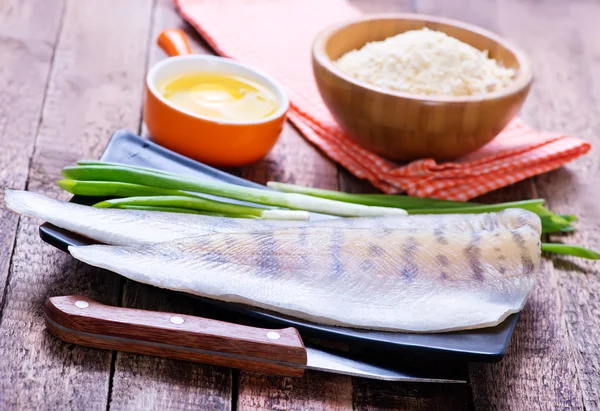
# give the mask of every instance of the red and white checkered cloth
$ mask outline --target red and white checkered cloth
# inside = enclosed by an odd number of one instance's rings
[[[308,140],[360,178],[365,178],[386,193],[405,192],[409,195],[457,200],[467,200],[490,191],[557,168],[589,151],[590,145],[582,140],[559,134],[538,132],[519,119],[515,120],[491,142],[477,151],[456,161],[439,164],[431,159],[416,160],[406,165],[395,164],[361,147],[348,138],[324,105],[313,77],[311,65],[311,45],[318,32],[333,23],[357,17],[361,12],[343,0],[173,0],[182,16],[193,25],[218,53],[259,67],[276,78],[286,87],[292,103],[289,118]]]

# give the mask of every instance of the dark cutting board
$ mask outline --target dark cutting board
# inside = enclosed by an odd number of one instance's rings
[[[339,340],[358,347],[376,347],[382,350],[389,350],[402,355],[425,355],[465,361],[486,362],[495,362],[501,360],[505,353],[518,318],[518,314],[511,315],[501,324],[495,327],[468,331],[432,334],[415,334],[364,330],[322,325],[288,317],[280,314],[242,305],[201,298],[204,303],[208,303],[217,308],[229,310],[248,318],[270,323],[277,326],[292,326],[298,329],[303,336],[311,336],[332,340]],[[228,174],[175,153],[125,130],[115,131],[100,160],[156,168],[201,178],[220,180],[235,184],[267,189],[263,186]],[[92,244],[90,240],[46,223],[40,227],[40,236],[46,242],[64,251],[71,245]],[[73,202],[89,204],[98,200],[82,197],[73,197]]]

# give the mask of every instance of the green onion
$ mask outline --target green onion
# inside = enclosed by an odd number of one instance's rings
[[[263,209],[241,205],[221,202],[200,197],[196,198],[181,196],[147,196],[145,197],[132,197],[113,199],[104,201],[94,204],[94,207],[101,208],[118,208],[122,206],[139,206],[164,207],[221,213],[230,215],[251,216],[256,218],[271,219],[309,220],[309,212],[300,211],[282,210]]]
[[[202,211],[172,207],[148,206],[130,205],[124,204],[115,208],[137,210],[151,211],[170,212],[177,213],[196,214],[214,216],[222,217],[239,218],[256,218],[253,216],[235,215]]]
[[[200,180],[192,178],[145,170],[123,165],[118,166],[106,165],[86,165],[65,167],[62,172],[67,179],[89,181],[110,181],[142,185],[160,188],[197,192],[261,204],[298,210],[303,210],[347,217],[394,215],[406,215],[406,211],[397,208],[383,207],[374,207],[347,203],[297,194],[291,194],[274,191],[252,188],[211,180]]]
[[[140,166],[128,165],[122,163],[108,162],[93,160],[81,160],[77,161],[77,165],[82,166],[90,166],[109,167],[107,168],[114,167],[125,167],[142,171],[146,171],[150,172],[163,174],[165,175],[178,176],[178,174],[158,169],[151,168],[145,167]]]
[[[354,194],[290,184],[271,181],[266,184],[267,186],[281,192],[301,194],[322,198],[344,202],[371,206],[394,207],[398,207],[406,210],[410,213],[410,209],[429,208],[444,208],[463,207],[471,205],[473,203],[460,202],[416,197],[382,194]]]
[[[547,252],[559,254],[570,255],[578,257],[596,260],[600,259],[600,253],[595,251],[578,246],[561,244],[555,243],[542,243],[541,247],[542,251]]]
[[[414,197],[402,195],[370,194],[353,194],[275,182],[268,182],[267,186],[283,192],[303,194],[323,198],[372,206],[401,207],[411,214],[442,214],[495,212],[510,208],[522,208],[535,213],[541,218],[544,233],[566,232],[575,230],[570,224],[574,220],[573,216],[558,215],[543,207],[544,199],[536,199],[501,203],[492,205],[470,202],[462,202]]]
[[[542,226],[542,233],[564,233],[568,232],[575,231],[575,227],[571,226],[570,223],[562,223],[558,222],[550,216],[543,216],[539,218],[541,218]]]
[[[543,200],[539,199],[540,200],[529,200],[496,204],[474,205],[462,207],[442,208],[418,209],[411,209],[407,211],[411,214],[447,214],[450,212],[454,214],[468,214],[490,212],[497,212],[509,208],[522,208],[526,209],[535,208],[536,205],[543,204]]]
[[[391,207],[400,207],[408,211],[409,214],[417,214],[432,213],[443,214],[448,213],[448,209],[457,210],[464,209],[466,213],[471,213],[470,209],[481,208],[481,212],[496,211],[507,208],[522,208],[536,210],[543,214],[555,215],[541,206],[545,203],[543,199],[536,199],[502,203],[492,205],[470,202],[464,202],[424,198],[401,195],[373,194],[353,194],[329,190],[320,189],[270,181],[267,186],[282,192],[292,193],[296,193],[358,204]],[[461,211],[453,211],[453,213],[461,213]],[[443,211],[434,211],[438,209]]]
[[[164,195],[189,196],[198,196],[184,191],[152,187],[137,184],[109,181],[83,181],[64,179],[58,181],[57,185],[69,192],[75,195],[110,197],[120,197],[145,196]]]

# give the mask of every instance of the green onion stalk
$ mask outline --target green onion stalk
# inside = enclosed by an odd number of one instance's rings
[[[75,195],[102,197],[123,197],[146,196],[186,196],[197,197],[197,194],[179,190],[152,187],[143,185],[112,181],[84,181],[65,179],[57,181],[58,186]]]
[[[181,208],[172,207],[152,206],[130,205],[126,204],[122,204],[117,207],[121,209],[138,210],[151,211],[166,212],[177,213],[192,214],[196,214],[220,217],[235,218],[254,218],[253,216],[249,216],[233,214],[219,213],[204,211]]]
[[[569,255],[584,258],[596,260],[600,260],[600,253],[595,251],[578,246],[573,245],[569,245],[557,243],[542,243],[541,247],[542,251],[551,253]]]
[[[100,164],[65,167],[62,171],[63,175],[67,180],[88,181],[107,181],[140,185],[163,189],[187,191],[212,195],[270,206],[321,213],[346,217],[359,217],[393,215],[407,215],[406,211],[398,208],[360,205],[348,203],[305,195],[252,188],[217,181],[203,180],[162,172],[156,172],[148,169],[123,165]]]
[[[566,232],[574,230],[570,223],[577,219],[573,216],[563,216],[555,214],[543,206],[544,199],[535,199],[495,204],[485,204],[470,202],[463,202],[415,197],[400,195],[372,194],[353,194],[276,182],[267,182],[269,187],[282,192],[309,195],[316,197],[372,206],[399,207],[406,210],[409,214],[467,214],[489,212],[496,212],[510,208],[521,208],[536,213],[542,219],[542,228],[544,233]]]
[[[170,208],[172,212],[175,209],[183,209],[193,211],[214,213],[245,218],[277,219],[296,220],[309,220],[309,213],[305,211],[270,209],[265,209],[217,201],[204,198],[196,198],[184,196],[140,196],[138,197],[132,197],[112,199],[96,203],[92,206],[99,208],[125,208],[133,206],[151,208]]]

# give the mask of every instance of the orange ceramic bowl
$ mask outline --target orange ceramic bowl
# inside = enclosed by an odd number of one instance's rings
[[[167,148],[207,164],[224,167],[240,166],[258,161],[268,153],[276,142],[282,129],[289,105],[289,101],[282,86],[262,72],[249,66],[230,59],[207,55],[182,55],[168,58],[154,65],[147,75],[144,110],[144,118],[152,140]],[[202,116],[178,107],[167,100],[158,92],[158,85],[167,80],[186,74],[203,72],[241,76],[259,83],[269,88],[276,96],[279,102],[279,108],[275,113],[263,119],[252,121],[224,121]]]

